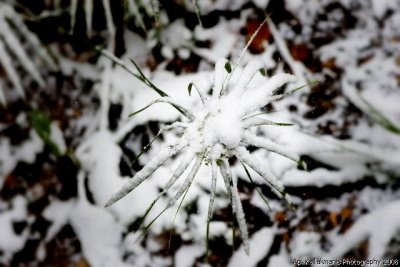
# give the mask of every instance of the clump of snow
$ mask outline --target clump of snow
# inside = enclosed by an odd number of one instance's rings
[[[120,147],[113,142],[114,138],[109,132],[100,132],[81,145],[81,146],[77,151],[77,155],[83,166],[89,173],[89,188],[93,195],[96,202],[101,206],[105,205],[113,190],[115,191],[125,184],[125,179],[119,175],[119,164],[122,154]],[[112,209],[116,214],[121,222],[129,222],[134,216],[139,217],[145,210],[145,202],[142,201],[144,197],[149,201],[150,199],[155,197],[157,192],[156,188],[147,188],[147,191],[141,190],[135,195],[130,195],[126,202],[121,202],[112,207]],[[132,203],[137,203],[142,205],[136,205],[135,209],[130,208]],[[142,202],[138,202],[141,198]]]
[[[284,267],[291,267],[293,266],[290,261],[288,256],[287,255],[283,255],[279,254],[280,255],[273,255],[270,257],[268,267],[273,267],[277,266]]]
[[[177,252],[175,256],[175,266],[178,267],[188,267],[193,266],[194,262],[195,262],[196,258],[200,257],[203,253],[203,248],[195,245],[191,245],[193,246],[182,246]]]
[[[34,130],[31,130],[29,134],[29,139],[23,142],[19,147],[15,147],[11,145],[9,140],[4,138],[0,140],[0,149],[3,153],[0,153],[0,188],[1,188],[5,178],[8,173],[15,168],[16,164],[20,161],[30,163],[34,162],[37,154],[43,150],[44,144],[43,142]]]
[[[265,9],[269,3],[271,1],[269,0],[253,0],[253,2],[257,7],[261,9]]]
[[[320,234],[313,232],[299,232],[294,236],[292,241],[290,245],[291,251],[291,258],[299,260],[304,261],[308,259],[319,258],[322,253],[319,242],[320,240]]]
[[[125,267],[129,266],[122,261],[121,252],[119,245],[121,241],[121,237],[122,229],[121,225],[117,224],[116,219],[108,212],[102,208],[90,204],[86,198],[83,182],[84,176],[82,172],[79,176],[79,198],[78,202],[70,216],[71,224],[79,237],[82,245],[82,249],[85,256],[92,266],[101,267],[112,266],[121,267]]]
[[[196,40],[205,41],[210,40],[213,45],[211,49],[201,48],[195,47],[193,50],[196,54],[214,63],[218,61],[222,57],[228,57],[229,53],[232,51],[235,46],[235,44],[238,40],[237,35],[235,34],[238,30],[240,23],[230,21],[228,22],[223,19],[220,23],[214,27],[209,29],[205,29],[201,27],[196,27],[194,32],[194,36]]]
[[[47,220],[51,221],[51,225],[46,235],[46,241],[51,240],[61,229],[69,220],[69,218],[75,206],[76,202],[71,200],[69,201],[63,201],[55,200],[44,210],[43,215]]]
[[[13,227],[13,223],[25,220],[27,215],[27,204],[25,198],[21,196],[16,196],[11,202],[11,209],[7,211],[1,213],[0,220],[0,250],[3,252],[0,256],[0,261],[5,263],[9,262],[15,252],[16,252],[23,248],[28,237],[28,232],[26,231],[19,235],[15,234]]]
[[[372,7],[375,14],[378,18],[382,18],[389,10],[397,10],[399,7],[399,3],[396,1],[387,0],[384,0],[380,1],[371,1]]]
[[[206,0],[202,1],[197,1],[201,14],[206,14],[214,10],[236,10],[238,9],[247,2],[249,1],[247,0]]]
[[[189,54],[189,49],[192,45],[191,41],[192,39],[192,34],[190,30],[185,27],[183,19],[178,19],[166,27],[161,33],[160,39],[163,44],[162,53],[167,59],[172,59],[174,55],[174,52],[178,52],[179,55],[183,55],[185,59]]]

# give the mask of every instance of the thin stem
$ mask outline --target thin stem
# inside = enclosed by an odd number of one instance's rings
[[[271,98],[270,102],[279,100],[285,97],[295,93],[296,92],[308,86],[310,86],[316,84],[320,82],[319,80],[315,80],[310,82],[309,82],[301,86],[291,90],[289,92],[282,94],[277,94],[271,97]]]
[[[179,165],[174,172],[172,176],[165,185],[163,191],[158,194],[158,195],[152,202],[146,210],[144,214],[140,219],[138,229],[139,229],[145,220],[147,216],[151,210],[161,197],[163,197],[168,191],[182,175],[184,172],[188,167],[192,161],[193,159],[194,154],[190,152],[187,152]]]
[[[226,189],[231,191],[232,201],[232,208],[235,214],[235,217],[238,223],[242,238],[243,244],[246,254],[249,254],[249,236],[245,216],[237,187],[236,181],[232,177],[231,171],[229,167],[229,163],[227,159],[223,159],[221,166],[221,173],[229,183],[229,187]]]
[[[247,167],[244,163],[245,162],[240,161],[240,162],[246,173],[246,174],[250,181],[255,187],[255,189],[259,195],[266,204],[267,206],[270,210],[271,212],[271,208],[268,202],[265,197],[259,189],[252,178],[249,171]]]
[[[245,163],[263,178],[267,184],[275,194],[279,197],[284,199],[290,204],[291,202],[289,198],[284,190],[284,187],[282,183],[267,169],[262,166],[266,165],[256,159],[251,157],[250,154],[246,148],[241,146],[236,149],[236,156],[239,160],[244,162]]]
[[[131,62],[139,73],[141,78],[142,78],[145,83],[152,88],[159,94],[163,97],[168,95],[152,83],[144,74],[141,70],[141,69],[133,59],[130,59]]]
[[[308,85],[307,82],[308,81],[306,77],[305,78],[305,74],[310,75],[310,73],[307,69],[303,64],[302,62],[294,60],[285,42],[279,33],[279,32],[275,24],[269,19],[267,19],[268,26],[271,33],[274,39],[275,44],[278,50],[285,61],[290,67],[295,75],[301,80],[299,81]]]
[[[170,199],[167,205],[150,223],[145,227],[143,231],[138,237],[136,240],[136,242],[142,238],[148,231],[151,226],[165,211],[174,205],[177,201],[190,187],[200,167],[203,160],[203,158],[201,157],[197,157],[196,161],[184,182],[179,189],[172,199]]]
[[[210,192],[210,198],[208,210],[207,224],[206,233],[206,260],[208,259],[209,249],[209,235],[210,223],[212,218],[213,212],[213,206],[215,198],[216,191],[217,173],[217,166],[215,161],[213,160],[211,163],[212,178]]]
[[[185,104],[175,99],[168,97],[161,97],[150,102],[149,104],[142,108],[137,111],[133,112],[134,113],[129,114],[129,118],[130,117],[134,116],[148,108],[154,104],[159,103],[166,103],[170,104],[175,107],[178,108],[181,113],[190,120],[192,121],[195,119],[195,115],[192,113],[188,107],[185,107]]]
[[[158,94],[163,97],[168,96],[168,94],[163,91],[150,82],[149,84],[149,81],[143,74],[137,64],[132,60],[131,61],[137,70],[140,74],[141,75],[139,75],[131,70],[122,60],[116,57],[107,51],[102,49],[98,47],[93,48],[106,57],[113,61],[113,62],[121,67],[136,78],[148,86],[152,89]]]
[[[172,232],[175,221],[179,211],[183,203],[184,199],[185,199],[190,187],[190,184],[189,186],[185,192],[179,204],[172,221],[171,226],[172,224],[169,238],[168,247],[169,250],[170,248],[170,244],[172,236]]]
[[[167,125],[161,128],[159,131],[152,139],[142,150],[135,158],[131,163],[132,166],[141,156],[142,156],[144,152],[148,151],[148,150],[154,141],[162,134],[166,131],[172,129],[176,127],[186,127],[187,125],[187,124],[180,122],[177,121],[169,125]]]
[[[203,27],[203,25],[201,19],[201,15],[200,8],[198,2],[198,0],[192,0],[194,5],[196,15],[198,19],[200,26]]]
[[[247,129],[253,127],[265,125],[280,126],[294,126],[294,124],[290,123],[275,122],[267,119],[265,118],[254,118],[254,116],[260,115],[262,114],[256,114],[258,115],[253,115],[246,118],[242,120],[243,124],[243,128]]]
[[[208,102],[208,98],[206,94],[205,94],[203,89],[202,86],[201,86],[196,82],[190,82],[192,83],[188,86],[191,86],[192,85],[196,90],[203,104],[206,104],[204,103]]]
[[[248,48],[254,40],[261,29],[267,22],[268,21],[268,17],[267,16],[252,35],[249,40],[241,51],[241,52],[238,57],[237,56],[236,62],[231,73],[235,73],[234,72],[238,66],[244,54],[247,50]],[[223,84],[222,89],[220,93],[222,95],[225,88],[229,83],[229,81],[232,76],[233,75],[228,75],[230,76],[227,76]]]

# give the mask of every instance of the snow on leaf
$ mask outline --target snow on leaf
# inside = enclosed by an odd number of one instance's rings
[[[176,142],[175,144],[169,145],[159,152],[158,156],[154,158],[140,171],[122,188],[116,193],[113,196],[105,205],[107,207],[111,205],[122,198],[137,187],[169,159],[174,155],[187,146],[187,143]]]
[[[264,106],[274,100],[278,100],[293,93],[296,89],[285,94],[279,95],[273,95],[275,90],[288,83],[294,82],[298,79],[293,75],[282,73],[269,78],[261,76],[258,70],[264,66],[260,61],[252,61],[242,70],[236,65],[232,68],[228,60],[223,58],[217,61],[214,73],[211,97],[207,97],[208,80],[189,83],[188,91],[195,87],[201,99],[201,108],[192,108],[170,97],[164,97],[154,100],[149,104],[133,114],[146,111],[147,107],[159,102],[164,102],[180,109],[189,120],[185,125],[179,138],[170,146],[164,149],[156,156],[107,202],[106,206],[111,205],[122,198],[137,187],[171,157],[181,151],[189,151],[164,189],[151,204],[142,218],[145,219],[157,200],[161,198],[179,178],[194,158],[197,158],[189,173],[174,196],[168,200],[166,207],[144,228],[138,239],[142,237],[153,223],[168,209],[174,205],[183,194],[185,196],[203,161],[212,165],[212,191],[209,206],[207,225],[209,225],[213,202],[215,197],[216,169],[220,169],[232,207],[234,215],[238,223],[246,253],[249,253],[249,237],[244,213],[237,188],[236,182],[232,177],[228,159],[235,156],[240,160],[258,173],[278,196],[290,203],[290,198],[285,192],[282,183],[256,159],[252,156],[243,145],[257,146],[286,157],[298,163],[300,157],[288,149],[273,142],[253,135],[249,128],[262,124],[269,125],[276,125],[270,121],[264,120],[252,120],[248,115],[260,110]],[[250,88],[249,86],[256,75],[266,81],[258,86]],[[240,78],[233,83],[228,82],[233,74]],[[146,83],[153,89],[150,81],[146,79]],[[209,226],[207,226],[206,238],[208,236]]]
[[[24,69],[27,74],[41,86],[43,87],[45,83],[31,55],[26,51],[25,42],[36,51],[36,55],[53,70],[55,70],[56,66],[53,60],[40,42],[36,35],[33,34],[24,23],[21,17],[13,8],[9,3],[0,3],[0,65],[5,69],[6,73],[14,88],[20,97],[25,98],[25,93],[23,87],[22,77],[18,72],[18,67]],[[6,99],[0,85],[0,102],[5,106]]]

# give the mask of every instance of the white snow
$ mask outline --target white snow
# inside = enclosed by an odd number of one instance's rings
[[[76,205],[75,201],[66,201],[52,200],[51,204],[45,209],[43,213],[44,217],[51,222],[50,228],[48,230],[46,236],[46,241],[50,241],[61,229],[65,224],[69,222],[69,218],[74,209]]]
[[[250,257],[246,256],[244,247],[242,246],[237,250],[230,260],[228,264],[229,267],[241,267],[245,266],[248,267],[257,266],[257,264],[268,252],[272,244],[276,230],[272,228],[265,227],[260,230],[252,235],[250,239],[250,244],[251,248]]]
[[[309,259],[317,258],[321,256],[322,252],[320,245],[320,234],[313,232],[298,232],[293,238],[290,244],[291,253],[291,257],[294,259],[303,261]]]
[[[16,252],[23,248],[28,237],[28,233],[25,229],[21,235],[17,235],[14,231],[13,227],[13,223],[21,221],[26,220],[27,213],[26,206],[26,202],[25,198],[21,196],[16,196],[18,197],[14,197],[10,203],[11,209],[1,213],[0,220],[0,250],[3,252],[0,256],[0,262],[9,262],[15,252]]]
[[[166,27],[161,33],[160,40],[164,45],[162,50],[163,54],[166,58],[172,59],[174,51],[188,51],[191,45],[192,34],[190,30],[185,27],[183,19],[178,19],[173,22]]]
[[[106,210],[104,208],[95,206],[89,203],[85,196],[84,181],[84,174],[80,173],[78,176],[78,191],[79,199],[70,214],[70,221],[81,242],[83,252],[91,266],[98,267],[116,266],[117,267],[125,267],[130,266],[122,261],[121,252],[119,245],[121,242],[122,227],[110,213]]]
[[[198,246],[199,245],[192,245],[190,246],[183,246],[176,252],[175,259],[175,266],[178,267],[192,267],[197,257],[200,257],[203,253],[203,248]]]
[[[350,229],[343,235],[335,239],[332,248],[325,257],[332,259],[337,259],[342,257],[347,252],[366,239],[369,241],[367,259],[382,259],[384,255],[387,246],[392,237],[396,235],[400,228],[400,213],[398,212],[400,204],[399,200],[393,202],[377,209],[370,213],[359,218]]]
[[[248,8],[240,12],[240,18],[221,19],[216,26],[206,29],[197,26],[191,33],[180,18],[169,25],[165,13],[160,15],[161,23],[167,25],[161,30],[162,54],[170,60],[176,54],[184,59],[192,52],[202,58],[198,73],[175,75],[165,71],[166,62],[159,63],[152,72],[146,66],[154,40],[151,36],[146,39],[128,30],[124,31],[126,53],[122,60],[134,71],[128,60],[132,58],[142,67],[145,75],[172,98],[155,100],[160,96],[106,59],[95,67],[63,58],[59,62],[62,73],[98,82],[101,109],[79,121],[88,128],[76,152],[82,166],[79,199],[64,202],[53,199],[42,215],[52,223],[45,238],[50,241],[66,223],[71,222],[81,242],[85,258],[94,266],[190,266],[203,255],[209,200],[204,188],[215,192],[214,211],[229,206],[229,195],[233,197],[233,209],[239,222],[243,243],[229,262],[229,266],[256,266],[268,253],[278,229],[263,228],[249,237],[237,185],[237,177],[247,177],[239,162],[230,167],[226,160],[235,155],[249,166],[255,181],[271,183],[274,191],[280,196],[285,186],[338,186],[359,181],[365,177],[373,175],[379,183],[387,183],[385,168],[398,172],[400,139],[364,116],[348,129],[353,139],[345,141],[311,135],[319,125],[329,119],[343,126],[343,112],[350,102],[366,113],[367,109],[359,95],[399,127],[400,123],[398,84],[399,67],[396,61],[400,51],[398,44],[399,2],[387,0],[378,1],[285,0],[286,8],[302,23],[302,37],[291,29],[291,22],[268,23],[274,39],[259,56],[241,52],[241,63],[231,63],[233,73],[229,76],[225,68],[226,58],[233,58],[233,52],[244,40],[238,33],[252,14]],[[268,266],[292,266],[291,259],[316,257],[339,258],[365,239],[369,241],[368,258],[382,258],[392,237],[398,234],[400,226],[398,193],[390,188],[372,189],[367,187],[354,193],[344,194],[338,199],[321,201],[294,199],[296,204],[305,205],[316,201],[316,210],[337,212],[354,199],[357,220],[345,234],[338,234],[335,229],[326,236],[333,245],[325,255],[321,247],[321,235],[316,232],[294,232],[288,248],[282,246],[279,253],[270,257]],[[3,8],[9,4],[0,3],[0,62],[16,92],[23,97],[23,80],[16,65],[39,83],[43,83],[36,62],[27,57],[27,50],[21,39],[27,39],[28,47],[34,47],[41,60],[54,63],[18,15],[13,19]],[[314,30],[313,24],[327,5],[338,2],[344,5],[359,20],[354,29],[347,29],[341,37],[311,53],[322,62],[333,60],[343,71],[340,77],[328,69],[322,74],[311,73],[303,63],[294,59],[286,42],[306,42]],[[185,242],[174,257],[154,255],[162,248],[153,236],[170,228],[174,211],[170,210],[156,222],[145,241],[146,248],[132,243],[133,233],[123,238],[124,227],[142,215],[153,199],[159,200],[148,218],[175,204],[191,185],[183,205],[196,200],[197,214],[189,214],[181,207],[175,222],[175,229]],[[305,100],[309,91],[305,90],[272,105],[279,112],[245,119],[273,100],[280,100],[281,96],[270,96],[276,88],[290,82],[289,89],[325,75],[341,80],[336,84],[343,94],[333,101],[335,109],[315,120],[305,120],[301,117],[308,109]],[[132,178],[121,177],[119,168],[122,152],[118,143],[135,127],[153,120],[168,123],[183,119],[185,124],[163,133],[164,140],[156,140],[150,149],[138,162],[146,166]],[[0,261],[8,262],[13,253],[21,249],[28,238],[28,229],[20,235],[14,234],[12,222],[27,219],[26,200],[19,196],[14,198],[10,209],[0,207]],[[43,141],[31,130],[28,139],[18,146],[12,146],[6,138],[0,140],[0,186],[19,161],[33,163],[37,154],[43,150]],[[216,9],[237,11],[247,0],[199,1],[201,14],[206,14]],[[338,169],[317,168],[309,172],[297,169],[296,164],[282,156],[297,161],[303,153]],[[123,105],[122,119],[117,130],[112,134],[108,129],[108,110],[111,101]],[[141,12],[152,15],[150,0],[140,3],[130,0],[127,6],[137,23],[144,27]],[[227,223],[211,220],[209,237],[225,236],[230,243]],[[343,19],[343,11],[330,12],[328,22],[315,25],[318,31],[330,29]],[[93,0],[84,0],[85,20],[89,34],[93,20]],[[52,138],[63,152],[67,149],[61,130],[52,123]],[[108,34],[115,34],[109,1],[103,0]],[[85,175],[96,204],[89,204],[81,185]],[[252,192],[251,203],[267,213],[271,212],[258,195]],[[122,193],[111,201],[125,197],[107,209],[102,208],[110,196],[125,186]],[[302,124],[303,128],[274,126],[274,122],[293,122]],[[266,79],[257,70],[264,66],[268,70],[278,74]],[[158,102],[134,117],[127,116],[153,101]],[[270,201],[271,211],[283,211],[280,201]],[[194,41],[209,41],[212,48],[197,48]],[[257,7],[266,8],[269,0],[252,0]],[[141,149],[139,140],[129,141],[135,153]],[[186,108],[187,120],[170,103]],[[287,112],[288,103],[298,106],[297,115]],[[249,145],[264,148],[250,153],[243,147]],[[73,20],[80,2],[72,1]],[[37,252],[38,260],[46,256],[42,245]],[[282,73],[286,66],[299,78]],[[8,98],[0,88],[0,100],[4,104]],[[193,81],[194,86],[190,97],[186,88]],[[218,62],[214,76],[208,69]],[[126,261],[122,260],[124,252],[131,252]],[[368,214],[360,216],[360,209],[367,210]],[[186,1],[188,9],[193,9],[191,1]],[[109,40],[109,51],[113,52],[113,43]],[[213,97],[206,94],[214,86]],[[225,162],[223,168],[217,165],[221,159]],[[214,165],[214,176],[210,171],[209,164]],[[244,254],[251,246],[250,257]],[[290,224],[298,223],[298,216]],[[216,173],[219,167],[224,174]],[[7,87],[1,80],[0,86]]]
[[[399,6],[399,5],[398,1],[385,0],[382,0],[378,1],[371,1],[372,7],[375,14],[378,18],[382,18],[388,10],[396,10]]]
[[[3,151],[0,154],[0,161],[1,165],[0,172],[0,188],[2,188],[2,185],[7,174],[13,170],[18,162],[21,161],[29,163],[33,163],[35,161],[37,153],[41,152],[44,146],[43,142],[34,130],[30,130],[29,139],[25,141],[18,147],[14,147],[10,144],[9,140],[4,138],[0,140],[0,151]]]

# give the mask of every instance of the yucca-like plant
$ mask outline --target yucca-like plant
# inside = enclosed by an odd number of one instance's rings
[[[188,87],[189,93],[195,88],[199,96],[202,104],[200,109],[194,109],[175,99],[169,97],[160,90],[155,90],[162,96],[131,115],[134,115],[143,111],[151,105],[162,102],[170,104],[181,112],[186,119],[164,127],[160,132],[174,128],[182,130],[180,138],[168,144],[135,175],[126,185],[113,195],[106,205],[108,207],[122,198],[136,188],[149,177],[170,158],[179,153],[184,153],[182,160],[164,187],[163,191],[153,201],[142,218],[143,223],[152,208],[161,197],[165,196],[187,169],[187,174],[176,193],[169,200],[166,206],[144,229],[139,239],[145,234],[147,230],[163,212],[172,207],[181,197],[186,195],[199,169],[203,163],[211,167],[211,189],[207,223],[207,239],[209,235],[209,225],[213,212],[213,205],[216,193],[216,184],[218,169],[222,176],[241,234],[245,251],[249,253],[249,237],[244,213],[237,188],[237,183],[230,170],[229,159],[236,157],[244,167],[251,180],[248,167],[252,169],[260,176],[276,195],[291,204],[290,197],[286,194],[283,184],[265,166],[261,160],[252,156],[246,146],[255,146],[279,154],[304,166],[299,156],[288,149],[266,138],[259,137],[252,133],[252,128],[263,125],[273,125],[286,126],[291,124],[273,122],[263,117],[259,110],[269,103],[280,99],[295,92],[299,87],[284,94],[277,94],[277,89],[289,83],[297,82],[297,78],[293,75],[283,73],[275,75],[268,79],[264,77],[263,64],[259,61],[251,61],[243,70],[236,65],[232,66],[226,59],[221,59],[216,63],[213,82],[207,81],[191,82]],[[266,79],[261,85],[251,89],[250,83],[257,75],[259,79]],[[154,89],[158,89],[140,72],[139,78]],[[206,94],[211,88],[211,95]],[[120,61],[113,59],[118,63],[122,65]]]
[[[27,27],[21,17],[10,4],[4,3],[0,3],[0,64],[4,69],[8,77],[14,88],[20,97],[26,97],[23,88],[21,75],[17,72],[17,63],[41,86],[44,86],[44,81],[35,64],[32,60],[32,56],[26,51],[24,43],[27,43],[31,49],[35,49],[38,57],[52,69],[56,69],[55,63],[46,50],[42,45],[36,35],[31,32]],[[7,103],[2,89],[2,85],[0,80],[0,103],[4,105]]]

